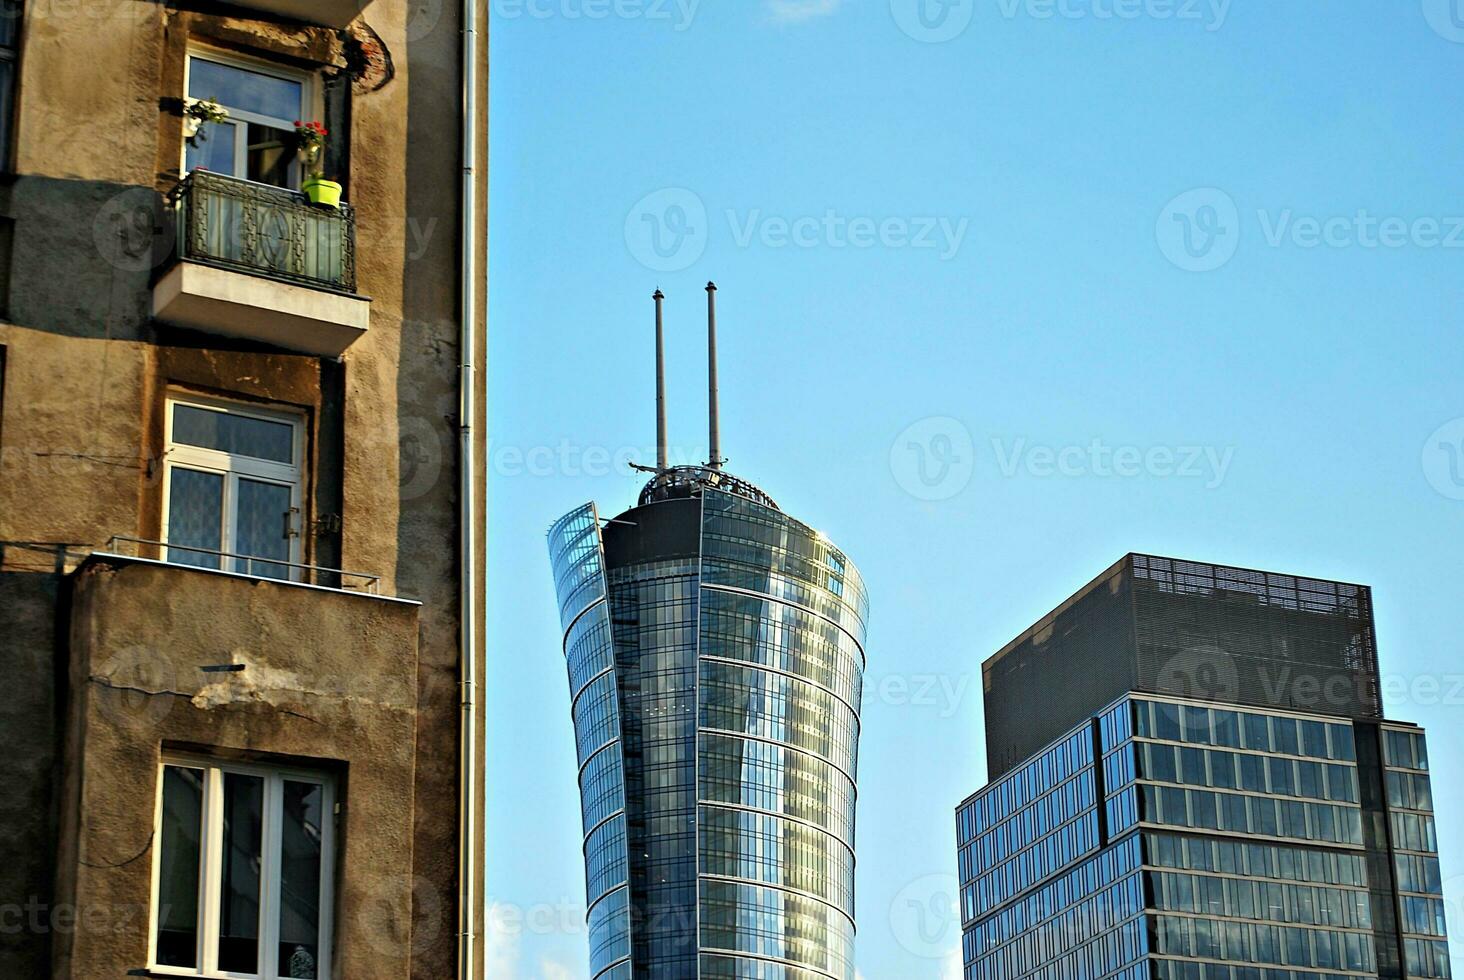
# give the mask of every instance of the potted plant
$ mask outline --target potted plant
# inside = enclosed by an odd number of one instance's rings
[[[202,128],[205,123],[222,123],[229,118],[229,112],[213,99],[189,99],[185,99],[183,114],[183,134],[190,146],[197,146],[200,141],[206,139],[206,134]]]
[[[301,122],[296,120],[295,129],[299,157],[308,174],[302,184],[302,190],[313,204],[334,208],[339,208],[342,191],[342,184],[325,178],[320,164],[329,131],[318,121]]]

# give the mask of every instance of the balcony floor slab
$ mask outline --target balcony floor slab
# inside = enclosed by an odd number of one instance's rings
[[[368,331],[370,302],[369,298],[320,290],[194,262],[178,261],[153,287],[152,309],[154,318],[174,326],[250,340],[311,355],[337,357]]]

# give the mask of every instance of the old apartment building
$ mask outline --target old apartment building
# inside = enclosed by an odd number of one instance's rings
[[[487,25],[482,3],[443,0],[5,0],[0,5],[0,511],[0,978],[231,977],[358,980],[481,977],[481,712],[481,472],[486,200]]]

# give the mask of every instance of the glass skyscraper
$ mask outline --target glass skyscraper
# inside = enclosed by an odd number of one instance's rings
[[[549,545],[561,616],[580,771],[592,978],[603,980],[713,978],[717,980],[845,980],[853,977],[854,907],[854,831],[859,713],[868,604],[857,569],[826,537],[786,515],[761,490],[714,467],[679,467],[657,473],[634,508],[606,522],[589,503],[553,524]]]
[[[985,663],[990,783],[956,810],[966,980],[1346,980],[1450,977],[1427,748],[1420,728],[1382,719],[1368,588],[1131,554]],[[1011,750],[1035,736],[1022,730],[1022,708],[1046,742],[1018,760]],[[1044,701],[1013,706],[1013,692],[1049,691]],[[1131,689],[1110,697],[1113,684]]]

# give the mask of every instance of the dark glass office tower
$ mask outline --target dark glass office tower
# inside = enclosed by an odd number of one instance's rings
[[[811,980],[853,977],[855,784],[867,600],[854,564],[825,537],[783,513],[765,493],[715,467],[678,467],[659,471],[641,494],[638,506],[606,522],[591,503],[563,517],[550,531],[549,544],[561,615],[580,767],[592,977],[666,980]]]
[[[984,664],[990,783],[956,810],[966,980],[1346,980],[1450,977],[1428,755],[1420,728],[1382,719],[1370,592],[1367,587],[1130,554]]]

